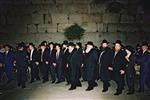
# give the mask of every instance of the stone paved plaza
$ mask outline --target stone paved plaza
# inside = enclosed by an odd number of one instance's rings
[[[42,84],[41,81],[33,83],[34,84],[29,84],[28,83],[27,88],[23,89],[16,87],[16,82],[14,81],[6,85],[2,85],[1,83],[1,88],[3,92],[4,93],[0,95],[0,100],[149,100],[150,98],[150,93],[147,89],[145,92],[146,93],[137,93],[137,92],[133,95],[126,95],[127,89],[126,87],[125,90],[122,95],[118,96],[114,96],[113,93],[114,95],[116,85],[115,84],[112,80],[111,82],[111,86],[108,92],[107,93],[103,93],[101,92],[102,88],[102,84],[99,80],[98,82],[99,86],[95,88],[91,91],[85,91],[86,87],[87,89],[87,84],[86,82],[82,82],[82,87],[77,88],[77,89],[72,91],[68,91],[69,86],[65,86],[66,82],[65,82],[58,84],[52,84],[49,82]],[[137,91],[137,87],[136,85],[136,89]]]

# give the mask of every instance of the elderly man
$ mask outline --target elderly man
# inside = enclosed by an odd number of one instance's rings
[[[97,86],[97,83],[95,82],[96,78],[95,77],[95,73],[97,65],[98,55],[97,51],[94,49],[94,45],[93,42],[88,42],[86,45],[86,49],[84,55],[84,64],[86,76],[88,83],[88,89],[87,87],[86,91],[94,90],[92,89]]]

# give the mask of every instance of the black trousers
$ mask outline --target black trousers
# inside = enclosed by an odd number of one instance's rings
[[[127,72],[126,73],[126,79],[127,85],[129,89],[129,91],[134,91],[134,87],[135,79],[135,75],[133,73],[133,75]]]
[[[107,88],[111,85],[110,84],[108,80],[102,80],[103,84],[103,89],[109,89]]]
[[[31,74],[31,81],[34,81],[35,79],[37,80],[41,79],[39,77],[39,69],[37,65],[35,64],[33,63],[35,62],[30,62]]]
[[[118,92],[122,92],[123,88],[124,90],[125,82],[123,75],[120,79],[116,80],[115,81],[117,85],[117,90]]]
[[[69,68],[65,68],[65,77],[68,84],[72,83],[71,82],[71,69]]]
[[[85,67],[81,68],[81,76],[83,79],[83,81],[87,81],[85,68],[83,68]]]
[[[42,62],[39,64],[41,75],[42,73],[42,77],[43,81],[47,81],[48,79],[48,65]]]
[[[77,68],[71,68],[71,87],[75,88],[77,86],[81,86],[81,83],[79,79],[80,79],[80,67],[75,67]]]
[[[52,81],[55,81],[56,79],[56,67],[52,65],[48,65],[50,66],[50,73]]]
[[[19,85],[24,86],[25,86],[25,82],[27,81],[27,67],[25,68],[18,66],[17,71],[17,81]]]

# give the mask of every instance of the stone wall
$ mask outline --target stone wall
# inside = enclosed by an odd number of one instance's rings
[[[2,0],[0,3],[0,31],[2,39],[0,41],[2,42],[6,42],[14,44],[15,43],[21,41],[39,43],[43,40],[58,42],[62,42],[65,38],[63,34],[65,28],[75,23],[77,23],[86,30],[86,32],[81,42],[85,43],[90,40],[95,42],[94,43],[98,45],[104,38],[109,40],[109,41],[113,42],[118,39],[121,39],[125,44],[129,43],[133,45],[140,41],[146,40],[150,40],[150,34],[149,36],[150,28],[150,23],[144,20],[144,14],[138,11],[139,7],[138,0],[114,0],[112,1],[117,1],[124,5],[123,9],[118,13],[112,13],[107,10],[108,5],[112,0]]]

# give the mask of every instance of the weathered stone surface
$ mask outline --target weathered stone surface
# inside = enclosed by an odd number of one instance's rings
[[[119,23],[119,16],[121,15],[117,14],[111,13],[106,13],[104,14],[103,15],[103,22],[106,23]]]
[[[121,23],[134,23],[135,21],[134,16],[132,15],[121,15]]]
[[[83,27],[86,31],[87,32],[98,32],[98,25],[95,23],[82,23],[81,27]]]
[[[102,22],[102,15],[100,14],[83,14],[82,16],[81,14],[82,20],[82,22],[88,22],[93,23],[91,22],[100,23]]]
[[[41,33],[55,32],[57,32],[57,24],[41,24],[39,25],[38,26],[38,32]]]
[[[66,14],[61,14],[57,13],[59,14],[54,14],[50,15],[52,16],[52,23],[68,23],[68,15]]]
[[[123,32],[134,32],[138,31],[137,25],[136,27],[134,24],[121,24],[119,25],[118,26],[118,31]]]
[[[117,32],[118,24],[108,24],[108,32]]]
[[[32,24],[43,24],[43,15],[41,14],[42,15],[37,14],[33,14],[32,17]]]
[[[38,32],[37,27],[37,26],[33,24],[29,24],[28,26],[27,24],[27,33],[37,33]]]
[[[91,13],[96,14],[100,14],[105,13],[106,9],[106,5],[104,4],[89,4],[88,7],[88,13],[93,14]]]
[[[58,32],[64,32],[66,28],[71,27],[69,26],[73,25],[73,23],[71,24],[72,23],[67,24],[63,23],[64,24],[60,23],[58,26]]]
[[[110,0],[105,1],[105,0],[99,1],[101,0],[96,0],[99,3],[95,3],[95,0],[5,0],[1,0],[0,5],[0,32],[5,33],[38,33],[33,40],[34,42],[38,43],[44,39],[48,40],[50,39],[57,42],[62,41],[65,39],[64,34],[63,36],[64,29],[70,26],[75,23],[77,23],[86,30],[86,34],[81,41],[81,42],[85,43],[86,41],[91,40],[98,44],[98,42],[99,42],[105,38],[109,40],[114,42],[116,39],[120,39],[123,41],[130,41],[134,44],[139,39],[140,35],[137,35],[136,39],[135,36],[129,34],[134,34],[139,32],[148,33],[150,32],[149,20],[149,16],[144,16],[143,12],[139,12],[137,8],[138,8],[137,1],[139,0],[114,0],[120,2],[124,4],[124,8],[121,13],[110,13],[106,12],[107,7]],[[16,41],[22,40],[29,41],[33,38],[30,38],[30,40],[26,39],[27,38],[34,36],[35,35],[26,36],[22,36],[25,38],[19,38],[21,35],[16,34],[16,40],[18,38]],[[133,38],[130,39],[126,38],[126,35]],[[147,36],[148,37],[143,37],[142,39],[149,37]],[[118,34],[118,32],[122,33],[122,34]],[[53,34],[48,34],[50,33],[55,33]],[[131,41],[132,39],[136,41]],[[125,35],[123,35],[124,32]],[[11,36],[14,37],[14,35]]]

